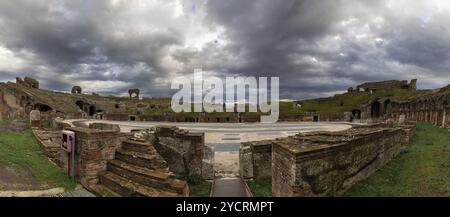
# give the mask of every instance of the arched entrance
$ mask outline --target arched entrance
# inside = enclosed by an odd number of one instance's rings
[[[85,110],[84,109],[84,105],[83,101],[76,101],[76,103],[74,104],[76,104],[78,108],[80,108],[81,111]]]
[[[96,114],[96,107],[91,105],[89,108],[89,116],[94,116],[92,115]]]
[[[352,110],[352,115],[353,119],[361,119],[361,110],[357,109],[353,109],[355,110]]]
[[[37,110],[41,111],[39,112],[44,112],[51,111],[52,109],[51,107],[45,104],[38,103],[34,105],[34,109]]]
[[[376,101],[372,103],[371,108],[371,117],[374,118],[379,118],[381,114],[380,111],[381,113],[381,106],[380,102]]]

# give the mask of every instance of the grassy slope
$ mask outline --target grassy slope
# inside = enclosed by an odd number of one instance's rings
[[[447,129],[443,129],[427,124],[418,124],[416,136],[409,148],[404,151],[381,169],[365,180],[354,186],[347,194],[349,196],[450,196],[450,134]]]
[[[378,91],[372,94],[364,92],[355,92],[340,94],[338,94],[332,97],[308,100],[301,101],[303,105],[301,109],[294,108],[292,102],[280,102],[280,114],[303,114],[309,110],[314,110],[321,114],[342,114],[343,112],[350,111],[353,109],[358,108],[362,105],[369,102],[369,101],[378,97],[391,97],[397,100],[405,100],[424,95],[429,93],[430,91],[426,90],[412,91],[401,89],[388,89],[390,90]]]
[[[270,177],[269,179],[251,180],[246,180],[247,184],[252,192],[253,196],[256,197],[271,197],[272,195],[272,185]]]
[[[68,190],[73,189],[75,186],[60,168],[53,164],[48,160],[40,146],[35,139],[30,130],[20,133],[4,132],[0,132],[0,163],[15,166],[28,166],[38,181],[51,187],[62,187]]]

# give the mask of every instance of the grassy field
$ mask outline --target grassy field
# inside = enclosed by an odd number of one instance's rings
[[[27,130],[23,132],[0,132],[0,164],[9,166],[28,167],[31,171],[34,177],[41,183],[48,186],[49,188],[58,187],[62,187],[67,190],[74,189],[75,185],[65,174],[62,169],[51,163],[45,155],[30,130]]]
[[[272,185],[271,180],[269,177],[268,179],[252,180],[248,180],[246,181],[254,197],[271,197],[272,195]]]
[[[395,158],[381,169],[365,180],[352,187],[346,196],[450,196],[450,133],[447,129],[443,129],[427,124],[418,124],[416,135],[412,143],[409,148],[403,151]]]

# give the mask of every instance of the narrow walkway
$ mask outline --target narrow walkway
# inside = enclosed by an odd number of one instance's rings
[[[80,189],[68,192],[65,192],[61,194],[54,195],[51,197],[95,197],[95,195],[83,188],[81,189]]]
[[[212,192],[212,197],[249,197],[249,193],[248,193],[243,180],[240,178],[219,178],[214,180],[214,186]]]

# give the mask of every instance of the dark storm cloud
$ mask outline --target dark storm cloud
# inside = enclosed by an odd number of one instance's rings
[[[145,96],[170,96],[169,86],[171,78],[192,72],[193,68],[200,67],[220,76],[233,75],[280,76],[281,98],[307,98],[328,96],[362,82],[379,80],[419,78],[419,87],[438,87],[450,82],[448,77],[450,69],[450,34],[446,24],[450,17],[450,4],[440,1],[416,1],[414,5],[407,1],[376,1],[336,0],[325,1],[299,0],[286,0],[282,2],[270,0],[243,1],[239,0],[134,1],[0,1],[0,81],[11,80],[16,76],[33,76],[38,78],[46,89],[67,90],[73,85],[82,85],[84,90],[107,94],[124,94],[128,88],[140,88]]]

